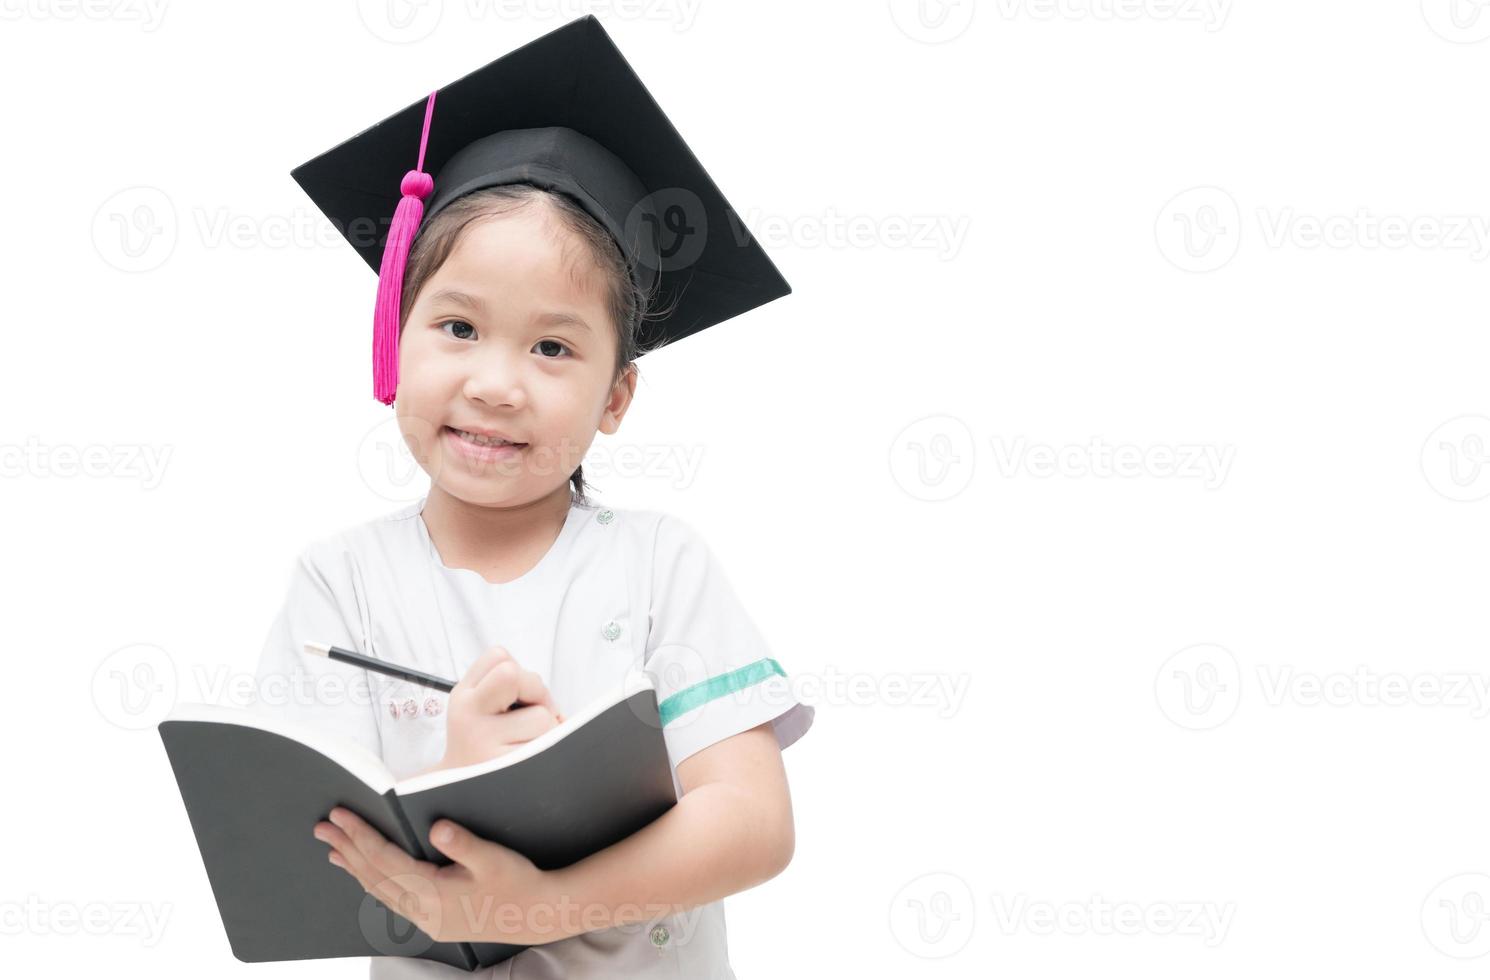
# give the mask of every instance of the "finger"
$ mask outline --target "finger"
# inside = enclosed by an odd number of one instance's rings
[[[513,660],[510,667],[507,663],[500,664],[486,675],[477,689],[475,702],[482,713],[495,714],[510,710],[514,704],[545,705],[551,712],[558,713],[551,694],[538,672],[520,669]]]
[[[487,672],[472,694],[471,701],[481,713],[496,714],[507,710],[517,698],[520,669],[514,661],[504,661]]]
[[[488,865],[494,855],[494,849],[498,846],[476,835],[462,826],[447,819],[440,819],[431,826],[431,844],[461,867],[476,871]]]
[[[365,856],[346,834],[336,828],[327,833],[325,839],[333,848],[328,860],[353,876],[370,893],[374,891],[375,882],[381,877]]]
[[[494,646],[475,661],[467,671],[460,683],[465,686],[473,688],[477,686],[489,671],[499,663],[513,659],[510,653],[504,648],[500,646]]]
[[[505,740],[511,743],[525,742],[537,737],[557,726],[558,723],[552,711],[545,705],[534,705],[506,711],[503,716],[503,727],[501,733]]]
[[[385,877],[414,872],[417,861],[386,838],[374,828],[349,810],[337,806],[331,812],[330,817],[333,824],[341,829],[369,865]]]
[[[443,907],[442,895],[434,881],[428,878],[406,875],[402,875],[389,882],[398,886],[398,895],[391,900],[384,899],[385,904],[433,938],[438,933]]]
[[[329,860],[351,875],[368,894],[376,894],[376,885],[381,876],[370,865],[362,854],[343,835],[343,839],[335,845]]]
[[[419,893],[429,891],[432,886],[431,880],[435,866],[427,862],[416,862],[422,867],[419,873],[384,874],[343,834],[339,834],[339,849],[334,849],[328,859],[354,877],[367,893],[379,899],[387,906],[417,925],[422,925],[422,918],[430,913]]]
[[[551,694],[538,673],[530,670],[524,670],[519,673],[517,693],[517,700],[530,705],[543,705],[557,713]]]
[[[370,890],[369,884],[354,865],[346,856],[333,847],[328,854],[328,862],[339,868],[355,879],[366,891]]]
[[[416,895],[404,886],[400,879],[404,877],[390,878],[364,868],[359,879],[367,892],[381,901],[384,905],[393,910],[417,926],[421,925],[421,918],[424,911]]]

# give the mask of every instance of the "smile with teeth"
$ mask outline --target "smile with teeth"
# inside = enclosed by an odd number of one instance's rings
[[[509,446],[522,447],[527,443],[516,443],[487,436],[474,434],[467,431],[446,427],[463,441],[476,445],[492,447],[499,446]]]

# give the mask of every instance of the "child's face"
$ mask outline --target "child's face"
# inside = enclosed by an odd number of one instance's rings
[[[613,383],[617,341],[607,302],[606,283],[579,238],[560,224],[547,205],[533,202],[516,211],[469,224],[450,255],[418,294],[399,341],[399,382],[395,407],[402,434],[422,467],[443,490],[470,503],[503,506],[531,502],[565,485],[598,432],[615,433],[635,388],[634,368]],[[454,431],[475,429],[527,445],[498,449],[470,444]]]

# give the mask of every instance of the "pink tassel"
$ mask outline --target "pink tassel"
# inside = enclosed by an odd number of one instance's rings
[[[423,216],[425,200],[433,190],[433,178],[423,171],[425,154],[436,93],[432,92],[428,98],[417,168],[406,173],[401,182],[401,198],[391,222],[381,262],[374,316],[373,365],[375,398],[387,406],[395,401],[398,381],[398,345],[402,284],[409,252]]]

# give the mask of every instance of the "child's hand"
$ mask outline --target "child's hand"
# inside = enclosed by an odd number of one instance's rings
[[[503,647],[494,647],[475,662],[451,692],[446,722],[446,751],[437,769],[452,768],[482,762],[499,756],[555,727],[563,719],[537,672],[523,670]]]
[[[438,820],[431,828],[430,842],[454,863],[442,866],[412,858],[349,810],[339,806],[331,810],[329,821],[315,824],[314,836],[331,845],[329,860],[356,878],[363,888],[437,942],[485,942],[533,945],[548,943],[587,931],[576,924],[571,916],[555,916],[568,900],[561,892],[557,872],[543,872],[522,854],[485,839],[448,820]]]

